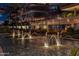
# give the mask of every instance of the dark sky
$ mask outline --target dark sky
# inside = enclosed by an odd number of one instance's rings
[[[0,22],[3,21],[7,20],[9,17],[9,12],[7,13],[1,13],[0,11]],[[12,4],[8,3],[0,3],[0,9],[9,10],[10,5]],[[50,13],[58,12],[57,13],[61,10],[57,7],[59,6],[54,5],[56,6],[52,6],[48,7],[52,10],[50,11],[54,11]]]
[[[9,14],[5,12],[1,13],[3,12],[0,12],[0,22],[3,21],[7,20],[9,15]],[[9,8],[10,4],[6,3],[0,3],[0,9],[8,10],[7,9]]]

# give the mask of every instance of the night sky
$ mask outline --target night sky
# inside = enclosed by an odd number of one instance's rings
[[[9,18],[9,13],[3,12],[4,13],[0,12],[0,22],[2,22],[3,20],[3,22]],[[10,4],[6,3],[0,3],[0,9],[4,9],[5,10],[9,9]]]
[[[4,13],[0,12],[0,23],[5,21],[9,19],[9,17],[10,13],[8,12],[2,12]],[[11,4],[9,3],[0,3],[0,9],[2,9],[10,11],[9,9]],[[52,13],[57,12],[57,14],[60,10],[57,5],[53,6],[51,6],[48,8],[52,11],[54,11],[50,13]]]

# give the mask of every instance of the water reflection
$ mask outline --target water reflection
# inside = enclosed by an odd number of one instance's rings
[[[61,39],[60,39],[61,38],[58,31],[58,33],[54,35],[54,34],[49,37],[51,37],[51,39],[50,38],[47,38],[45,37],[45,39],[38,39],[36,36],[37,39],[35,39],[35,37],[31,36],[29,33],[26,33],[26,32],[16,31],[17,32],[19,33],[15,36],[15,31],[14,31],[12,36],[14,39],[20,39],[21,41],[22,46],[19,47],[19,48],[13,47],[16,48],[16,51],[19,53],[16,53],[17,55],[20,55],[21,54],[21,55],[45,55],[45,56],[48,56],[48,55],[57,55],[57,56],[61,56],[61,55],[69,55],[69,52],[70,50],[73,46],[72,44],[70,44],[70,42],[72,43],[72,41],[67,41],[67,42],[66,41],[65,42],[63,41],[63,43],[61,44]],[[26,40],[29,40],[31,42],[29,43],[30,45],[27,45],[28,47],[23,47],[23,46],[25,46],[27,43],[25,43]],[[52,42],[55,41],[56,42],[56,44],[52,44],[50,45],[49,39],[50,41],[52,41]],[[39,45],[40,43],[40,41],[43,42],[43,45],[41,44],[41,45]],[[79,45],[79,44],[75,43],[75,46],[77,47],[76,45]],[[37,40],[39,41],[38,43],[35,43],[35,42],[37,42]],[[33,39],[35,41],[33,44]],[[23,54],[21,53],[24,52]],[[65,47],[65,45],[67,46]],[[18,35],[19,35],[19,38]],[[63,44],[63,43],[65,43]],[[43,46],[41,47],[41,46]],[[63,38],[64,39],[64,38]],[[73,38],[74,39],[74,38]],[[34,43],[35,43],[35,44]],[[21,48],[22,47],[22,48]]]

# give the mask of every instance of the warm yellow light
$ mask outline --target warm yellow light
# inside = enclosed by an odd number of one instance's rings
[[[29,29],[29,26],[27,26],[27,29]]]
[[[24,36],[23,35],[21,39],[24,40]]]
[[[22,26],[23,29],[26,29],[26,26]]]
[[[67,22],[70,22],[69,18],[68,20],[67,18]]]
[[[12,37],[15,38],[15,32],[13,32]]]
[[[29,39],[32,39],[32,36],[29,36]]]
[[[19,29],[21,29],[21,26],[18,26]]]
[[[43,28],[46,29],[47,27],[45,24]]]
[[[25,37],[23,35],[21,39],[22,45],[24,45],[24,41]]]
[[[48,46],[49,48],[48,43],[44,43],[44,47],[48,48]]]
[[[79,5],[76,5],[71,7],[65,8],[64,8],[61,10],[70,11],[79,10]]]

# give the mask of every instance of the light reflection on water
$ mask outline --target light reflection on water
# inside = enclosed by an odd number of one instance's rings
[[[77,45],[78,40],[77,42],[76,40],[74,44],[73,41],[71,41],[63,40],[64,45],[63,43],[62,46],[58,47],[54,44],[55,45],[51,45],[47,47],[49,48],[45,48],[44,46],[33,45],[35,44],[30,43],[30,45],[23,48],[21,48],[21,45],[17,50],[16,48],[17,53],[14,55],[25,55],[38,56],[62,56],[66,55],[64,56],[70,55],[70,49],[74,48],[74,47],[78,48],[79,42]]]
[[[14,51],[13,53],[12,51],[13,55],[17,55],[22,56],[20,55],[33,56],[69,56],[70,54],[70,50],[73,48],[79,48],[79,40],[74,40],[76,39],[72,40],[69,40],[63,39],[61,43],[63,45],[58,47],[57,48],[56,44],[48,45],[50,46],[46,45],[48,48],[46,48],[45,49],[44,44],[42,46],[42,42],[43,43],[45,43],[41,41],[41,39],[39,40],[40,39],[35,39],[35,43],[32,39],[32,42],[28,42],[30,41],[23,43],[25,44],[24,48],[20,43],[16,43],[18,42],[22,42],[19,40],[17,41],[13,47]],[[15,40],[17,40],[16,38]],[[12,38],[11,37],[11,39],[12,39]],[[42,39],[42,40],[43,40],[44,39]],[[41,44],[41,45],[40,46],[40,44]],[[78,55],[79,55],[79,54],[78,53]]]

